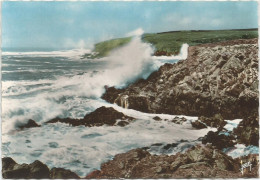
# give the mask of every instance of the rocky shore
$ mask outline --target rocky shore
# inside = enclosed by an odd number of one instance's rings
[[[198,139],[201,144],[192,146],[188,150],[172,155],[156,155],[149,152],[146,147],[131,150],[117,155],[111,160],[102,164],[100,170],[96,170],[88,174],[85,178],[89,179],[148,178],[244,178],[259,177],[259,154],[254,154],[233,158],[224,153],[223,149],[232,147],[236,144],[259,146],[258,81],[258,50],[257,39],[249,39],[245,40],[237,40],[189,47],[187,59],[174,64],[165,64],[157,71],[151,74],[146,80],[142,79],[123,89],[117,89],[113,87],[106,87],[106,91],[102,98],[107,101],[123,107],[149,113],[198,116],[198,120],[191,122],[191,128],[200,129],[211,127],[217,128],[216,132],[210,131],[205,136]],[[18,164],[12,158],[6,157],[1,159],[3,163],[2,170],[3,178],[23,178],[27,179],[36,178],[65,179],[80,179],[78,175],[68,170],[60,168],[54,168],[50,169],[40,161],[36,161],[30,164]],[[61,118],[54,118],[45,123],[66,123],[72,126],[78,126],[82,125],[87,127],[98,126],[126,126],[136,119],[108,107],[100,107],[81,119]],[[243,119],[232,131],[225,130],[226,120],[236,118]],[[20,129],[35,127],[41,127],[30,119],[27,124],[19,125]],[[188,120],[177,117],[170,121],[180,125]],[[248,166],[241,171],[241,166],[249,161],[251,165],[251,171]],[[155,116],[153,120],[162,121],[161,117]]]
[[[126,88],[121,90],[117,90],[112,87],[107,89],[102,98],[111,103],[115,103],[123,107],[151,113],[182,114],[194,116],[213,116],[218,113],[222,115],[225,119],[243,118],[254,112],[258,112],[258,50],[257,39],[249,39],[247,40],[236,40],[219,43],[201,45],[197,46],[189,47],[188,54],[188,58],[175,64],[166,64],[161,66],[159,70],[153,73],[145,80],[140,80]]]
[[[13,159],[9,157],[4,157],[6,158],[2,158],[2,177],[6,179],[79,179],[80,177],[76,174],[75,173],[65,169],[61,168],[53,168],[50,170],[46,165],[41,162],[37,160],[30,164],[20,164],[16,163]]]
[[[107,162],[101,165],[101,170],[96,170],[89,174],[86,178],[103,179],[111,178],[115,179],[122,178],[152,178],[150,179],[159,178],[228,178],[251,177],[258,177],[258,160],[256,156],[250,156],[233,159],[219,150],[215,149],[211,146],[198,145],[193,147],[184,153],[178,153],[178,154],[169,156],[165,155],[152,155],[148,152],[142,149],[135,149],[128,152],[116,155],[113,160]],[[241,164],[241,160],[245,162],[250,161],[252,162],[252,171],[246,170],[243,174],[239,171]]]

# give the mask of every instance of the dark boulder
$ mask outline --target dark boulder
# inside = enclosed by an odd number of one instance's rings
[[[61,168],[52,168],[50,172],[50,178],[53,179],[80,179],[80,177],[75,173],[69,170]]]
[[[197,120],[193,122],[191,122],[192,127],[198,129],[208,128],[207,127],[204,123],[203,123],[198,120]]]
[[[105,107],[103,106],[86,115],[82,121],[83,123],[84,121],[84,125],[89,126],[101,126],[105,124],[106,125],[112,126],[116,124],[116,120],[126,120],[130,121],[134,119],[134,118],[127,116],[122,113],[115,110],[114,108],[110,107]]]
[[[117,89],[114,87],[105,87],[106,91],[106,92],[107,93],[103,94],[102,99],[106,100],[106,101],[111,103],[113,104],[115,100],[122,91],[123,93],[123,89]]]
[[[259,119],[258,112],[256,112],[247,117],[246,117],[239,123],[238,127],[233,130],[234,134],[237,135],[238,142],[247,145],[252,145],[259,146]]]
[[[152,118],[157,121],[161,121],[162,119],[160,117],[156,116]]]
[[[177,116],[171,121],[174,123],[178,124],[182,124],[187,121],[187,119],[183,117],[181,118]]]
[[[40,161],[36,161],[28,165],[29,164],[17,164],[12,158],[6,157],[8,158],[2,158],[3,167],[2,168],[2,172],[3,178],[10,179],[34,179],[32,178],[40,179],[44,179],[42,178],[48,179],[49,177],[49,170],[47,166],[41,162]]]
[[[22,124],[18,125],[19,130],[20,129],[29,128],[39,127],[41,126],[37,124],[34,120],[31,119],[30,118],[26,124]]]
[[[30,164],[17,164],[13,159],[9,157],[4,157],[6,158],[2,158],[2,165],[3,163],[2,170],[2,174],[3,178],[8,179],[80,179],[80,177],[72,171],[61,168],[53,168],[52,167],[51,172],[48,167],[40,161],[37,160]]]
[[[197,119],[204,123],[208,126],[218,128],[223,128],[227,123],[228,122],[224,121],[224,118],[219,114],[215,114],[214,116],[210,117],[201,116]]]
[[[231,135],[219,134],[219,132],[217,132],[209,131],[202,139],[202,143],[205,144],[210,143],[218,149],[221,150],[224,148],[233,147],[235,144],[235,137]]]

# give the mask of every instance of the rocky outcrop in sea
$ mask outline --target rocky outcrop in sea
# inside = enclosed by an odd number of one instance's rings
[[[58,117],[48,121],[45,123],[58,123],[56,122],[71,124],[69,125],[75,126],[79,126],[81,125],[89,127],[96,126],[104,126],[102,125],[114,126],[118,125],[119,126],[125,126],[129,124],[129,122],[135,119],[132,117],[127,116],[122,113],[115,110],[115,109],[111,107],[107,107],[101,106],[103,107],[98,108],[94,111],[90,113],[85,115],[86,116],[82,119],[61,118]]]

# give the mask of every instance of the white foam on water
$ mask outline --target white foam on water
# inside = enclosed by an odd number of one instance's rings
[[[4,95],[2,102],[2,129],[3,155],[12,157],[19,163],[30,163],[37,159],[45,163],[51,167],[63,167],[76,172],[83,177],[89,172],[100,167],[101,163],[106,161],[118,153],[122,153],[134,148],[148,146],[155,143],[171,143],[179,141],[180,139],[193,140],[205,135],[211,129],[193,130],[189,122],[196,120],[198,117],[187,117],[188,121],[182,125],[178,125],[169,121],[176,116],[163,114],[153,114],[143,113],[133,110],[121,108],[116,105],[107,103],[99,98],[105,91],[104,86],[109,86],[124,87],[133,82],[139,78],[145,78],[151,73],[164,63],[159,60],[152,57],[153,49],[149,44],[143,43],[139,37],[135,37],[129,44],[112,52],[109,57],[104,58],[94,61],[106,61],[110,63],[98,72],[89,72],[79,75],[58,77],[53,80],[21,81],[4,81],[2,91]],[[124,127],[72,127],[61,123],[45,125],[44,122],[58,116],[63,117],[82,118],[85,114],[90,112],[103,105],[111,107],[129,116],[135,117],[137,120]],[[18,56],[42,57],[47,56],[78,56],[78,52],[73,53],[69,52],[60,52],[42,53],[33,52],[29,53],[24,53],[12,54]],[[28,122],[28,119],[33,119],[43,127],[16,131],[17,124]],[[152,119],[154,116],[158,116],[162,119],[169,119],[158,122]],[[12,55],[7,53],[4,55]],[[81,55],[85,53],[80,52]]]
[[[251,145],[250,146],[246,146],[243,144],[236,144],[234,148],[226,148],[223,150],[225,153],[233,158],[235,158],[248,155],[251,154],[259,154],[259,147]]]
[[[21,56],[38,57],[75,57],[80,58],[83,54],[87,53],[91,53],[91,50],[87,49],[71,49],[73,50],[69,50],[53,51],[48,51],[46,52],[42,51],[24,52],[2,52],[2,55],[7,56]]]
[[[243,120],[241,119],[236,119],[232,120],[224,120],[228,123],[223,127],[229,131],[234,131],[232,130],[238,126],[238,124]]]
[[[191,128],[191,124],[181,125],[175,124],[169,121],[156,121],[151,118],[155,116],[171,120],[175,117],[174,115],[154,114],[149,114],[117,107],[116,110],[121,110],[126,114],[138,119],[124,127],[109,126],[93,127],[72,127],[68,125],[60,123],[45,125],[39,128],[28,129],[23,131],[13,132],[12,136],[3,136],[4,151],[4,155],[13,157],[18,163],[30,163],[37,159],[38,159],[52,167],[61,167],[70,169],[83,176],[95,169],[99,169],[102,162],[105,162],[118,153],[122,153],[135,148],[149,146],[156,143],[164,143],[166,144],[176,142],[182,139],[191,141],[205,135],[210,129],[195,130]],[[186,117],[190,120],[196,119],[196,117]],[[110,106],[116,107],[114,104]]]

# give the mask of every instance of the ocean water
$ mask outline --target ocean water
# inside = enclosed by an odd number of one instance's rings
[[[104,91],[104,85],[123,87],[140,78],[146,78],[149,74],[157,69],[164,63],[174,63],[187,57],[187,45],[183,45],[180,55],[176,57],[156,58],[152,56],[153,48],[148,44],[142,43],[140,39],[136,38],[126,46],[115,51],[108,57],[100,59],[80,59],[83,52],[79,50],[47,52],[4,52],[2,58],[2,157],[10,156],[18,163],[31,163],[35,160],[39,160],[51,167],[60,167],[70,169],[83,177],[93,170],[100,168],[101,163],[111,159],[117,154],[139,147],[148,147],[159,143],[164,145],[181,142],[175,149],[168,152],[152,149],[151,153],[159,154],[163,153],[174,154],[188,148],[190,144],[196,144],[198,138],[205,135],[211,128],[199,130],[192,130],[190,122],[196,120],[198,117],[186,117],[188,120],[183,126],[169,122],[176,116],[163,114],[148,114],[129,109],[124,109],[114,104],[109,104],[100,98]],[[49,124],[43,123],[55,117],[81,118],[101,106],[113,107],[117,110],[138,119],[125,127],[111,127],[107,126],[95,127],[72,127],[63,123]],[[22,130],[17,129],[18,125],[26,122],[30,119],[35,120],[41,127]],[[160,116],[164,121],[153,121],[154,116]]]

